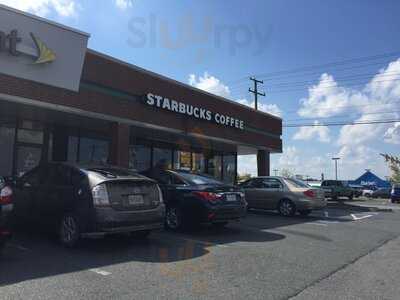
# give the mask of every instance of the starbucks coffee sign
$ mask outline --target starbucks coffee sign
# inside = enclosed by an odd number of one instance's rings
[[[244,129],[244,121],[241,120],[229,115],[227,115],[221,112],[214,112],[209,110],[205,108],[192,105],[182,102],[151,93],[148,93],[145,98],[145,103],[151,106],[188,116],[189,117],[197,119],[209,121],[215,123],[219,125],[236,128],[242,130]]]

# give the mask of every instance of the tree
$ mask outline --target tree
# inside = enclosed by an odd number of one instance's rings
[[[289,178],[293,177],[293,173],[288,169],[282,169],[280,172],[280,176],[284,177]]]
[[[400,157],[393,156],[388,154],[381,154],[381,156],[383,156],[385,160],[389,165],[390,170],[391,168],[391,174],[390,181],[393,183],[400,183]]]

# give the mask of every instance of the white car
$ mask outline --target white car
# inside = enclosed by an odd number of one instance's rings
[[[372,197],[372,195],[375,190],[370,188],[366,188],[368,189],[363,189],[362,194],[362,196],[370,198],[368,197]]]

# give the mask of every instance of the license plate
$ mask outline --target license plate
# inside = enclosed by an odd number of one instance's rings
[[[237,201],[237,199],[236,195],[232,194],[228,194],[227,196],[226,194],[226,200],[229,202],[233,202]]]
[[[128,205],[143,205],[144,203],[144,199],[142,195],[129,195],[128,198]]]

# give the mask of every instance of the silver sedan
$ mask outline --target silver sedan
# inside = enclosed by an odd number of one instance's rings
[[[292,216],[296,214],[296,212],[304,216],[310,214],[312,210],[323,209],[327,204],[324,195],[324,191],[318,188],[312,187],[302,181],[290,178],[280,177],[256,177],[239,184],[245,191],[246,199],[249,208],[273,210],[278,210],[281,215],[286,216]]]

